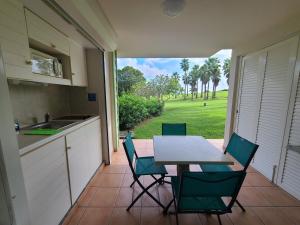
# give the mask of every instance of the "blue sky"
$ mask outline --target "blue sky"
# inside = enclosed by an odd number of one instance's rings
[[[154,78],[155,76],[159,74],[172,75],[173,72],[177,72],[182,76],[183,72],[180,67],[180,63],[183,58],[118,58],[117,62],[118,64],[118,69],[121,69],[126,66],[131,66],[135,68],[140,70],[144,75],[147,80]],[[225,59],[231,57],[231,50],[221,50],[212,56],[219,58],[222,66]],[[198,64],[199,66],[203,65],[206,58],[188,58],[190,62],[190,70],[194,65]],[[217,89],[220,90],[228,88],[227,82],[223,75],[223,71],[221,69],[221,74],[222,78]]]

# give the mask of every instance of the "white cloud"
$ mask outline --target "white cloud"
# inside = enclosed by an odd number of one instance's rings
[[[160,64],[164,64],[169,63],[175,60],[177,60],[177,58],[144,58],[144,62],[147,64],[151,65]]]
[[[117,62],[118,69],[121,69],[126,66],[131,66],[135,68],[140,70],[148,80],[153,78],[159,74],[167,74],[171,75],[175,70],[181,74],[182,72],[180,68],[180,63],[183,58],[145,58],[141,59],[135,58],[119,58]],[[212,56],[219,58],[221,66],[221,80],[217,89],[219,90],[228,88],[228,86],[222,70],[224,60],[231,57],[231,49],[225,49],[221,50]],[[195,64],[200,66],[204,64],[204,61],[208,58],[188,58],[190,62],[190,70]]]
[[[123,67],[130,66],[136,68],[137,68],[138,62],[137,64],[137,59],[133,58],[118,58],[117,61],[117,65],[118,69],[122,69]]]
[[[189,60],[191,63],[191,64],[195,65],[199,65],[199,66],[203,65],[205,60],[207,59],[205,58],[189,58]]]
[[[156,67],[153,61],[148,61],[148,59],[145,59],[143,63],[144,64],[139,64],[137,59],[135,58],[119,58],[117,62],[118,64],[118,69],[121,69],[126,66],[131,66],[141,71],[144,75],[146,79],[151,79],[160,74],[167,74],[168,72],[168,71],[164,69],[160,69]]]
[[[164,69],[160,69],[156,67],[152,66],[148,64],[144,64],[142,65],[138,65],[137,69],[138,68],[141,72],[142,71],[146,79],[151,79],[155,77],[157,75],[162,74],[166,74],[169,72]]]

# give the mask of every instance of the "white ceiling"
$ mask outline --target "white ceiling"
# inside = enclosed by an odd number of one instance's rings
[[[98,0],[104,12],[117,34],[118,55],[122,57],[207,57],[222,49],[235,48],[241,44],[256,37],[292,17],[300,15],[300,0],[186,0],[187,4],[182,14],[175,18],[170,18],[164,15],[160,7],[162,0]]]

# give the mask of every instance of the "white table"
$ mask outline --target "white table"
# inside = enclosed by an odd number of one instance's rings
[[[183,171],[189,170],[189,164],[198,164],[202,163],[209,164],[224,164],[229,165],[234,163],[230,158],[201,136],[153,136],[154,154],[154,159],[157,164],[168,165],[177,165],[177,175],[180,176]]]

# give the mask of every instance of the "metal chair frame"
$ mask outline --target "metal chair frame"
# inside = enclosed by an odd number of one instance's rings
[[[183,185],[183,181],[186,177],[190,178],[204,182],[213,183],[217,183],[223,181],[228,180],[232,178],[237,175],[220,180],[210,181],[199,179],[200,178],[191,177],[187,174],[192,173],[196,173],[194,172],[184,172],[180,180],[179,195],[177,202],[176,199],[176,194],[174,188],[172,188],[173,198],[170,202],[165,208],[164,210],[164,214],[167,214],[169,209],[173,202],[175,207],[175,212],[169,212],[169,214],[175,214],[176,220],[176,224],[179,225],[178,214],[185,213],[200,213],[213,214],[217,215],[218,219],[219,225],[223,225],[221,220],[220,215],[233,212],[231,210],[231,209],[236,201],[239,192],[243,182],[246,175],[246,171],[237,171],[244,174],[240,176],[240,179],[238,183],[235,187],[235,190],[229,203],[226,207],[226,209],[222,211],[222,210],[219,211],[211,209],[212,210],[182,210],[178,208],[178,205],[179,207],[182,196]],[[223,173],[221,172],[215,172],[218,173]],[[209,173],[211,172],[206,172]]]
[[[133,186],[135,182],[141,187],[142,191],[132,202],[127,208],[127,211],[129,211],[132,206],[137,202],[140,197],[145,193],[152,199],[160,206],[164,209],[165,207],[162,203],[153,196],[148,190],[156,184],[158,183],[160,184],[164,182],[164,180],[165,174],[161,174],[161,176],[160,178],[156,178],[153,174],[148,174],[155,180],[150,185],[146,187],[140,182],[139,177],[141,177],[137,175],[135,170],[133,166],[133,162],[131,162],[130,157],[128,153],[127,147],[125,143],[126,143],[126,137],[122,143],[125,150],[126,155],[128,160],[130,169],[132,173],[133,177],[134,180],[130,186],[131,187]],[[139,158],[134,148],[135,161],[137,161]]]
[[[257,145],[256,145],[253,151],[249,157],[249,158],[245,164],[243,165],[243,169],[242,171],[246,172],[251,162],[251,161],[253,158],[259,146]],[[245,209],[240,202],[236,199],[235,201],[237,204],[242,210],[243,211],[245,212],[246,211]],[[231,137],[231,138],[235,135],[241,138],[243,138],[238,135],[239,134],[233,133]],[[226,147],[224,151],[224,154],[227,154],[227,147]],[[228,146],[231,140],[230,138],[228,145],[227,146]],[[234,156],[231,157],[235,158]],[[229,154],[231,155],[230,152]],[[200,166],[201,168],[201,165]]]

